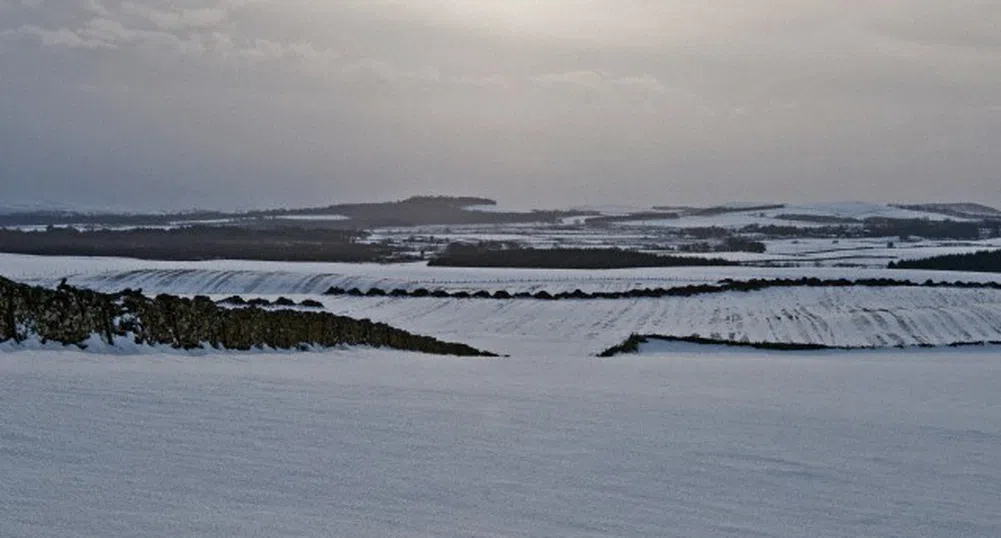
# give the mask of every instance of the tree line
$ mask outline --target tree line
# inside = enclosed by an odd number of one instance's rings
[[[989,272],[1001,272],[1001,250],[983,250],[974,253],[964,254],[951,254],[911,260],[902,260],[889,263],[888,268],[893,269],[921,269],[951,271]]]
[[[738,263],[718,258],[709,258],[661,255],[615,248],[597,248],[593,249],[571,248],[540,249],[515,247],[498,249],[490,246],[454,243],[447,246],[443,252],[430,260],[428,266],[461,267],[532,268],[545,269],[608,269],[654,267],[734,266]]]
[[[71,228],[51,228],[45,231],[31,232],[12,230],[0,230],[0,252],[37,255],[119,257],[175,261],[189,261],[231,259],[270,261],[379,262],[392,260],[396,252],[389,246],[359,242],[363,233],[347,230],[307,230],[293,227],[258,230],[236,227],[194,226],[174,229],[149,229],[79,231]]]

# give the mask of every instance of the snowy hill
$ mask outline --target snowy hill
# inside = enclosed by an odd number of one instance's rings
[[[713,208],[685,212],[680,219],[630,221],[629,225],[662,226],[676,228],[688,228],[717,226],[727,228],[740,228],[751,225],[768,226],[789,226],[805,228],[817,227],[827,224],[860,224],[867,219],[876,218],[887,219],[940,221],[951,220],[958,221],[982,218],[990,214],[983,212],[991,209],[986,207],[979,213],[967,213],[957,210],[948,210],[939,204],[911,206],[866,202],[839,202],[833,203],[776,204],[771,206],[761,204],[741,203],[727,204]]]
[[[950,344],[960,342],[1001,341],[1001,290],[979,288],[873,287],[796,287],[678,297],[545,301],[328,296],[322,295],[329,287],[397,289],[484,290],[570,292],[624,291],[636,289],[714,283],[729,279],[817,277],[823,279],[891,278],[916,282],[939,281],[997,282],[999,275],[830,268],[769,269],[740,267],[647,269],[610,271],[568,271],[430,268],[419,264],[372,265],[235,262],[187,263],[85,258],[42,258],[0,255],[0,273],[15,279],[52,286],[65,276],[71,284],[108,292],[140,287],[146,293],[204,294],[219,298],[237,293],[246,297],[305,296],[321,300],[329,312],[385,322],[402,329],[509,354],[566,353],[592,355],[620,342],[632,333],[685,337],[696,334],[703,337],[736,341],[783,343],[809,343],[837,347],[876,347]]]

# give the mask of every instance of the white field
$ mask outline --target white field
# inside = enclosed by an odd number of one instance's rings
[[[659,343],[645,345],[640,355],[602,359],[592,356],[634,332],[839,345],[939,344],[959,340],[1001,340],[1001,291],[921,288],[778,289],[687,298],[571,301],[566,302],[328,297],[317,295],[330,286],[571,291],[620,290],[759,277],[888,278],[994,281],[999,275],[827,268],[791,269],[726,268],[566,271],[443,269],[414,264],[384,266],[242,262],[187,263],[0,255],[0,275],[51,286],[61,279],[107,291],[140,286],[148,293],[316,297],[332,312],[386,321],[399,327],[512,355],[497,359],[460,359],[357,348],[298,354],[188,352],[94,346],[87,351],[0,345],[0,537],[256,536],[789,537],[912,536],[954,538],[1001,536],[996,494],[1001,486],[1001,348],[773,353]]]
[[[876,347],[949,344],[960,342],[1001,341],[1001,294],[1000,290],[904,287],[884,288],[778,288],[748,293],[733,292],[684,298],[561,301],[332,297],[320,295],[331,286],[390,289],[418,289],[537,291],[618,291],[649,287],[669,287],[697,283],[714,283],[725,278],[785,277],[854,278],[888,277],[922,282],[926,280],[997,281],[1001,276],[990,274],[824,268],[770,269],[737,267],[648,269],[612,271],[566,271],[432,268],[419,264],[386,265],[300,264],[249,262],[187,263],[85,258],[48,258],[0,255],[0,273],[18,280],[52,286],[65,276],[71,284],[108,292],[140,288],[146,293],[203,294],[218,298],[234,294],[273,299],[282,294],[296,300],[318,298],[329,312],[385,322],[409,331],[467,344],[497,353],[524,356],[537,354],[586,355],[598,353],[636,333],[683,337],[688,336],[755,342],[820,344],[838,347]]]
[[[296,355],[143,356],[105,357],[69,352],[0,353],[0,480],[0,534],[6,538],[110,538],[144,536],[547,537],[862,537],[984,538],[1001,536],[998,493],[1001,488],[1001,362],[992,351],[773,354],[674,349],[670,353],[600,360],[576,355],[498,359],[458,359],[362,350]]]
[[[334,214],[311,214],[309,215],[284,215],[276,217],[272,217],[270,220],[310,221],[341,221],[350,220],[350,217]]]
[[[53,286],[66,277],[69,283],[107,292],[119,291],[127,287],[143,288],[146,292],[188,294],[321,294],[332,286],[366,290],[372,287],[414,289],[418,288],[477,291],[486,290],[570,292],[578,288],[586,292],[626,290],[649,287],[667,287],[717,282],[723,279],[786,278],[815,277],[825,279],[891,278],[919,282],[927,281],[1001,282],[1001,274],[835,267],[736,267],[654,268],[610,270],[553,270],[428,267],[424,262],[396,264],[297,263],[245,261],[175,262],[149,261],[126,258],[54,257],[0,254],[0,276],[40,285]]]
[[[632,333],[683,337],[692,335],[737,341],[818,344],[834,347],[878,347],[951,344],[957,342],[1001,341],[1001,291],[993,290],[902,288],[779,288],[747,293],[738,292],[682,298],[564,301],[365,298],[335,297],[322,298],[329,312],[380,321],[411,331],[465,343],[497,353],[519,355],[538,353],[584,355],[598,353],[625,340]]]

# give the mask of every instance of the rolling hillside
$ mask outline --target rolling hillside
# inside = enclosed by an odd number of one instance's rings
[[[388,323],[402,329],[509,354],[567,353],[591,355],[619,343],[632,333],[685,337],[693,335],[737,342],[800,343],[839,347],[889,347],[1001,341],[1001,290],[981,288],[893,286],[889,287],[791,287],[679,297],[549,301],[529,300],[324,296],[329,286],[392,289],[486,290],[568,292],[578,289],[588,293],[715,283],[728,279],[816,277],[826,279],[896,278],[920,283],[926,281],[997,282],[997,276],[984,274],[820,268],[802,269],[769,269],[740,267],[651,269],[611,271],[564,271],[430,268],[422,265],[279,264],[255,262],[176,263],[107,259],[1,256],[0,271],[14,279],[52,286],[65,276],[70,284],[108,292],[140,288],[146,293],[205,294],[217,299],[236,294],[251,297],[291,296],[316,298],[332,313]]]

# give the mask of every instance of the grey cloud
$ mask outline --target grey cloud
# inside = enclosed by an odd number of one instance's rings
[[[664,93],[668,89],[655,77],[648,75],[638,75],[617,77],[594,71],[575,71],[571,72],[542,74],[534,77],[535,81],[545,86],[569,85],[582,87],[590,89],[599,89],[607,87],[617,87],[657,93]]]
[[[229,15],[228,10],[223,8],[186,8],[174,10],[165,10],[153,8],[132,2],[127,2],[122,4],[123,13],[134,15],[147,20],[163,30],[180,30],[198,28],[215,27],[227,19]]]
[[[874,0],[863,8],[829,0],[658,2],[646,0],[341,0],[268,0],[31,2],[0,1],[0,137],[8,142],[0,154],[11,170],[0,184],[0,196],[100,203],[100,193],[134,206],[270,205],[403,196],[424,191],[480,193],[523,205],[550,205],[615,200],[627,203],[699,203],[735,198],[873,198],[884,199],[971,198],[1001,204],[997,173],[1001,163],[989,146],[1001,136],[997,95],[1001,95],[1001,4],[992,1]]]

